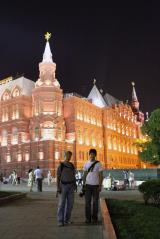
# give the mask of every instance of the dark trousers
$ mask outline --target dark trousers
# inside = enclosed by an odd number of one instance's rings
[[[42,178],[37,178],[37,187],[38,191],[42,192]]]
[[[86,185],[85,190],[85,213],[86,219],[87,221],[91,221],[91,218],[93,221],[97,221],[98,219],[98,209],[99,193],[99,186],[97,185]]]

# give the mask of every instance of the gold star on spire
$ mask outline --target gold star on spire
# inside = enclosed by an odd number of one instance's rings
[[[48,42],[51,37],[51,33],[47,32],[45,35],[45,38]]]
[[[94,86],[96,83],[96,79],[94,79],[93,82]]]
[[[135,82],[131,82],[132,86],[135,86]]]

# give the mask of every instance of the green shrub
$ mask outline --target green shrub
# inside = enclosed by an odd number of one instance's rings
[[[146,206],[142,202],[118,200],[111,199],[107,199],[107,204],[113,225],[118,239],[160,239],[160,209],[151,205]]]
[[[143,197],[146,205],[147,203],[148,205],[149,201],[155,205],[158,206],[160,206],[160,179],[153,179],[142,183],[138,188],[141,193],[143,193]]]

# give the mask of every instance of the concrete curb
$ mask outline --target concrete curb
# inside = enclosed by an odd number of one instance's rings
[[[107,206],[105,199],[102,199],[101,197],[100,202],[101,212],[102,216],[102,220],[103,234],[103,238],[106,239],[117,239],[117,237],[112,223],[109,212]]]
[[[18,194],[14,194],[6,197],[0,198],[0,206],[6,203],[12,202],[14,200],[20,199],[26,197],[27,193],[16,193]]]

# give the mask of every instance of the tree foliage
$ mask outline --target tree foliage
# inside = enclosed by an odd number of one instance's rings
[[[153,111],[149,119],[143,125],[141,129],[143,134],[146,135],[149,140],[143,143],[139,144],[142,150],[143,151],[139,153],[142,160],[150,163],[157,164],[155,165],[160,164],[160,109],[155,109],[157,110]]]

